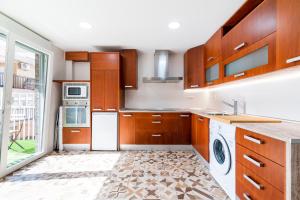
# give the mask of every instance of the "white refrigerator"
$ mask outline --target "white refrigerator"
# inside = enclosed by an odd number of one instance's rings
[[[118,138],[118,113],[116,112],[93,112],[92,115],[92,150],[117,150]]]

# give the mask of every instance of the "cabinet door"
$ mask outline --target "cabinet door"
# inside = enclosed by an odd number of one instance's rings
[[[192,128],[191,133],[191,142],[194,148],[196,149],[197,143],[196,144],[197,132],[197,118],[198,116],[194,114],[192,116],[192,123],[191,130]]]
[[[134,114],[130,113],[120,113],[120,144],[135,144],[135,125]]]
[[[203,158],[209,162],[209,119],[199,116],[197,118],[197,129],[196,146],[198,148],[196,148]]]
[[[120,68],[120,56],[118,52],[92,52],[94,53],[90,53],[91,67],[92,70],[111,70],[116,69],[116,70]]]
[[[221,29],[219,29],[207,42],[205,45],[205,66],[211,66],[219,62],[220,61],[221,51]]]
[[[105,73],[105,84],[104,82],[105,88],[105,98],[104,96],[105,102],[105,111],[112,111],[114,112],[118,110],[119,106],[119,83],[120,85],[119,76],[119,71],[117,70],[106,70]]]
[[[163,116],[163,126],[164,140],[164,144],[177,144],[179,143],[181,138],[178,138],[178,126],[175,124],[178,124],[178,119],[177,115],[175,116]]]
[[[121,66],[122,86],[127,89],[137,89],[137,85],[138,69],[138,57],[137,50],[135,49],[128,49],[126,50],[121,50]]]
[[[286,67],[298,65],[300,64],[300,26],[299,22],[300,16],[300,0],[277,0],[278,4],[277,9],[278,14],[277,17],[277,22],[278,26],[277,31],[277,55],[276,53],[277,59],[277,65],[280,67]]]
[[[236,53],[242,49],[262,39],[267,36],[276,31],[276,0],[265,0],[259,5],[250,13],[239,23],[225,35],[222,39],[222,53],[223,59],[227,58],[232,55]]]
[[[179,144],[191,144],[191,115],[187,113],[181,113],[183,114],[179,114],[178,125],[178,134],[176,138],[176,143]]]
[[[189,50],[188,51],[185,57],[186,61],[184,62],[185,64],[185,72],[186,77],[184,77],[185,79],[185,89],[190,88],[198,88],[203,86],[204,84],[204,46],[202,45],[197,47],[196,47]]]
[[[68,128],[64,127],[63,130],[63,144],[90,144],[91,142],[91,133],[90,128]]]
[[[91,70],[91,110],[94,111],[104,111],[105,107],[105,77],[106,71],[104,70]]]

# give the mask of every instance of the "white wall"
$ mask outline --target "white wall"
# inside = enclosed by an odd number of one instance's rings
[[[220,110],[233,111],[230,107],[225,106],[220,102],[224,100],[231,103],[233,98],[240,102],[239,108],[242,113],[243,109],[243,104],[245,101],[246,107],[246,113],[253,115],[264,116],[295,121],[300,121],[300,67],[295,67],[286,70],[266,75],[256,78],[235,83],[214,89],[208,92],[208,100],[206,104],[202,104],[202,107],[212,108]],[[203,92],[199,100],[200,102],[203,98]]]
[[[153,76],[154,72],[154,51],[149,52],[139,52],[138,59],[138,90],[126,90],[125,97],[125,107],[130,108],[182,108],[197,107],[201,105],[201,99],[199,99],[200,95],[198,94],[189,94],[183,92],[183,80],[178,83],[143,83],[142,80],[143,77],[149,77]],[[184,64],[183,59],[183,53],[172,53],[170,57],[169,63],[170,69],[170,76],[179,76],[183,77],[183,68]]]
[[[54,128],[55,114],[57,110],[60,103],[61,96],[61,87],[57,84],[52,82],[53,79],[63,79],[65,76],[65,71],[64,52],[60,49],[52,45],[52,43],[39,36],[21,25],[1,14],[0,15],[0,27],[4,28],[22,38],[22,41],[27,41],[35,46],[45,49],[53,53],[53,65],[48,67],[51,68],[50,72],[52,72],[48,78],[50,79],[50,93],[48,94],[50,98],[50,104],[46,105],[45,111],[49,111],[47,118],[44,134],[46,135],[45,140],[46,148],[46,152],[49,152],[53,150],[53,134]]]

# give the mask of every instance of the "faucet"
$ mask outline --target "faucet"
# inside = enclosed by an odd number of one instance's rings
[[[236,115],[238,114],[238,101],[237,100],[233,100],[233,104],[231,104],[225,101],[222,101],[222,103],[228,106],[233,108],[234,110],[233,114]]]

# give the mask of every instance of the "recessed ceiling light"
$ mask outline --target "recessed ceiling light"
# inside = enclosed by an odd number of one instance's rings
[[[79,24],[82,29],[91,29],[92,27],[92,25],[86,22],[82,22]]]
[[[173,29],[178,29],[180,27],[180,23],[178,22],[171,22],[171,24],[170,22],[168,26],[169,28],[175,30]]]

